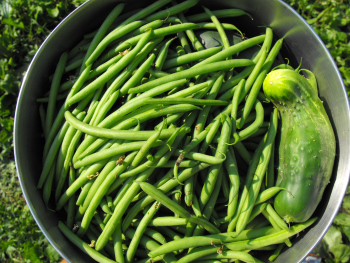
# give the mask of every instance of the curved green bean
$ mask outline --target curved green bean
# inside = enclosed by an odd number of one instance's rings
[[[212,11],[215,16],[219,18],[230,17],[235,17],[240,16],[247,15],[251,18],[252,18],[248,13],[240,9],[224,9],[222,10],[216,10]],[[187,18],[188,21],[195,22],[199,22],[207,20],[208,17],[206,13],[198,13],[200,14],[189,15]]]
[[[271,114],[270,126],[267,135],[263,150],[260,159],[262,160],[257,167],[249,190],[237,222],[236,229],[238,233],[242,231],[247,224],[250,214],[254,206],[257,197],[260,190],[263,179],[266,172],[269,161],[271,157],[271,149],[277,132],[278,116],[278,112],[276,108],[273,114]]]
[[[125,3],[121,3],[115,6],[104,21],[94,36],[85,55],[84,60],[82,64],[80,72],[82,72],[86,66],[90,65],[92,63],[86,63],[90,56],[96,49],[108,30],[108,29],[112,24],[113,22],[119,15],[123,10],[125,5]]]
[[[77,120],[68,110],[65,114],[66,119],[68,123],[87,134],[97,137],[116,139],[135,140],[143,140],[148,139],[152,135],[158,131],[135,131],[121,130],[101,128],[90,125]],[[161,138],[166,138],[171,136],[175,129],[167,129],[162,132]],[[198,108],[196,107],[191,107],[190,111]]]
[[[317,219],[317,217],[315,217],[303,223],[291,226],[289,230],[282,230],[275,233],[260,237],[248,240],[226,243],[225,242],[225,246],[232,250],[238,251],[243,250],[252,250],[260,248],[265,246],[282,243],[284,240],[297,234],[313,224]]]
[[[87,254],[97,261],[103,263],[116,263],[116,261],[111,260],[94,249],[92,248],[77,236],[62,222],[60,221],[58,225],[59,228],[66,237],[75,245],[85,253]]]
[[[89,94],[95,90],[102,86],[114,76],[120,72],[127,64],[129,64],[142,49],[149,40],[152,34],[152,29],[151,31],[146,32],[134,48],[119,60],[116,64],[112,65],[109,69],[81,90],[67,100],[67,105],[71,105],[81,100]]]
[[[211,47],[213,48],[204,49],[204,50],[191,53],[174,58],[166,60],[164,63],[163,68],[164,70],[178,66],[184,64],[193,62],[202,59],[206,58],[218,53],[223,48],[221,47]]]
[[[111,42],[136,29],[143,25],[146,22],[142,21],[135,21],[129,24],[115,29],[102,39],[95,47],[91,52],[87,52],[88,56],[89,55],[85,61],[85,65],[87,66],[93,63]]]
[[[238,59],[234,60],[230,60],[206,64],[198,68],[192,68],[185,70],[181,72],[174,73],[168,76],[163,77],[149,82],[136,87],[129,90],[129,93],[138,93],[146,91],[156,86],[163,84],[167,82],[181,79],[186,78],[190,78],[199,75],[231,68],[236,67],[243,67],[248,66],[253,64],[252,60],[244,59]]]

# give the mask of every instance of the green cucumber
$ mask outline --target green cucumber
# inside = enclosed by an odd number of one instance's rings
[[[305,222],[311,217],[319,203],[332,174],[336,149],[335,136],[328,116],[322,102],[318,96],[317,87],[314,75],[309,71],[305,70],[309,76],[309,80],[293,70],[287,69],[278,69],[269,73],[266,77],[263,84],[263,89],[266,96],[278,109],[282,118],[279,146],[278,159],[278,173],[276,186],[284,188],[288,191],[282,191],[274,198],[274,207],[276,211],[287,223],[292,222]]]

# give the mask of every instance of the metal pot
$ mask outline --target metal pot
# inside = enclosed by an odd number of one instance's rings
[[[204,0],[200,3],[212,9],[235,8],[243,9],[252,15],[253,21],[246,17],[242,17],[234,20],[236,26],[246,33],[247,37],[264,32],[264,28],[257,26],[270,26],[273,30],[276,38],[285,37],[284,46],[281,52],[284,58],[288,57],[292,66],[297,66],[302,58],[302,67],[313,71],[317,78],[320,96],[329,115],[335,131],[337,143],[337,155],[332,178],[328,186],[321,202],[316,211],[317,223],[297,237],[292,247],[287,249],[277,258],[276,262],[292,263],[301,262],[312,249],[322,238],[331,224],[339,209],[348,184],[350,167],[349,142],[350,121],[349,114],[349,102],[345,88],[338,70],[330,54],[320,39],[307,23],[291,8],[280,0],[218,0],[214,1]],[[43,141],[38,106],[35,100],[49,88],[49,77],[54,70],[60,55],[64,51],[72,48],[81,38],[83,34],[88,33],[97,28],[118,0],[91,0],[86,2],[64,19],[46,39],[33,59],[24,77],[17,103],[14,128],[14,138],[15,160],[19,178],[23,193],[32,214],[42,232],[57,251],[69,262],[94,262],[90,258],[74,246],[62,235],[57,226],[60,215],[47,209],[44,204],[41,191],[37,190],[36,186],[42,167],[42,161]],[[141,7],[153,2],[148,0],[141,1],[131,0],[126,2],[126,9]]]

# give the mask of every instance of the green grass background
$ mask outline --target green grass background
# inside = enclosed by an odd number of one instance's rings
[[[23,197],[16,174],[13,156],[13,140],[12,136],[14,111],[22,77],[29,63],[42,42],[49,33],[58,23],[84,0],[0,0],[0,130],[0,262],[60,262],[61,260],[58,254],[48,242],[40,231],[31,215]],[[321,38],[332,55],[340,71],[349,94],[350,88],[350,69],[349,65],[350,51],[349,34],[350,30],[350,1],[334,0],[284,0],[303,16]],[[320,245],[323,249],[320,250],[325,262],[349,262],[350,251],[349,240],[350,235],[348,210],[350,206],[350,198],[346,195],[343,205],[332,229],[332,235],[327,235]]]

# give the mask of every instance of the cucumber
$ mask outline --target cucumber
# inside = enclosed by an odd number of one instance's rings
[[[312,216],[321,199],[325,189],[331,178],[334,163],[336,148],[335,136],[328,116],[322,102],[318,96],[316,80],[313,74],[309,71],[305,70],[309,76],[309,80],[293,70],[289,69],[278,69],[269,73],[266,77],[263,84],[263,89],[266,96],[278,109],[281,117],[281,126],[280,139],[278,149],[278,173],[276,186],[284,188],[288,191],[282,191],[274,198],[274,207],[276,211],[287,223],[294,222],[305,222]]]

